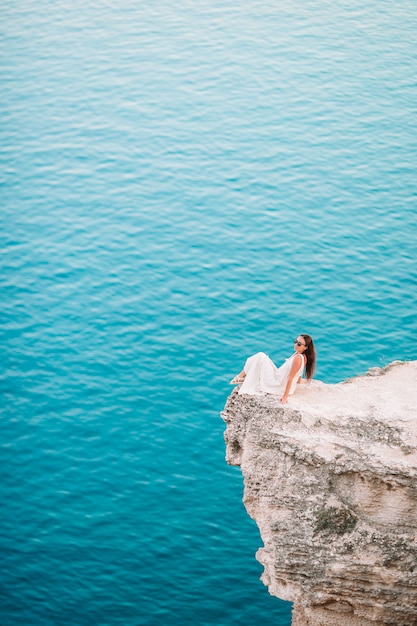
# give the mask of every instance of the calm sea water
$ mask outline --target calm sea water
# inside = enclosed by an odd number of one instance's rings
[[[226,466],[221,412],[230,389],[229,380],[253,351],[266,350],[277,363],[291,354],[293,335],[311,332],[318,349],[318,378],[331,383],[398,359],[416,359],[417,128],[416,105],[417,10],[408,0],[272,2],[268,0],[131,1],[18,1],[0,8],[3,34],[1,134],[2,138],[1,211],[1,415],[0,618],[1,625],[112,626],[223,626],[289,626],[291,605],[270,597],[259,579],[262,570],[253,555],[262,542],[241,501],[243,486],[239,469]]]

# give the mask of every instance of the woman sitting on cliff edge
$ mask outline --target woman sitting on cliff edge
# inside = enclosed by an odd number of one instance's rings
[[[294,341],[295,353],[290,357],[278,368],[265,353],[260,352],[248,358],[241,373],[232,379],[231,384],[241,384],[238,394],[259,395],[266,393],[280,395],[280,399],[283,404],[287,403],[288,397],[294,393],[297,383],[301,382],[304,369],[307,381],[311,380],[315,367],[316,356],[314,344],[310,335],[300,334]]]

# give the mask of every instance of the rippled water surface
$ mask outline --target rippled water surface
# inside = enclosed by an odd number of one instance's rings
[[[2,6],[1,210],[1,416],[0,624],[30,626],[289,625],[291,605],[269,596],[253,553],[263,542],[241,503],[243,485],[239,469],[226,466],[221,411],[230,390],[228,382],[251,352],[265,349],[277,363],[291,353],[293,335],[309,331],[318,345],[318,377],[331,383],[397,359],[416,359],[416,220],[417,88],[415,83],[417,14],[411,2],[243,1],[68,2],[24,0]]]

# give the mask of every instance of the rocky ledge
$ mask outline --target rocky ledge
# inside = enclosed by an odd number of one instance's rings
[[[286,406],[281,405],[277,397],[269,395],[255,397],[240,395],[234,390],[228,400],[222,416],[227,425],[225,435],[228,464],[240,466],[244,479],[244,503],[248,513],[257,522],[264,545],[255,555],[265,569],[262,578],[272,595],[293,602],[293,626],[417,626],[417,362],[395,362],[383,369],[375,368],[363,376],[333,385],[317,382],[301,384]]]

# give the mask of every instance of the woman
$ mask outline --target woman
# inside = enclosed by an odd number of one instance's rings
[[[296,384],[302,381],[302,375],[305,368],[307,381],[310,381],[314,372],[316,357],[314,344],[310,335],[300,334],[294,341],[295,353],[285,361],[283,365],[278,368],[265,353],[260,352],[248,358],[242,371],[232,380],[230,384],[241,384],[238,394],[258,395],[269,393],[280,395],[280,399],[283,404],[287,404],[288,396],[294,393]]]

